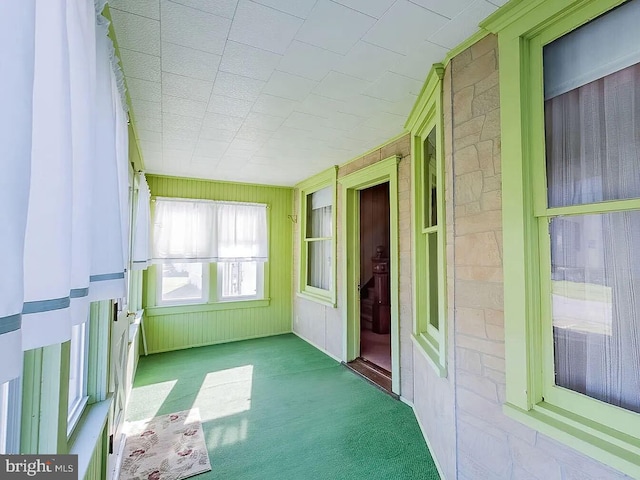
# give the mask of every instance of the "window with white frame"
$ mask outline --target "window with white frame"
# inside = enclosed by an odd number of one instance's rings
[[[195,304],[264,299],[264,275],[268,252],[267,205],[261,204],[168,198],[156,198],[154,212],[154,258],[157,274],[156,305],[174,305]]]
[[[6,382],[0,385],[0,454],[3,454],[7,453],[8,427],[9,403],[9,382]]]
[[[72,431],[80,417],[84,408],[88,402],[87,389],[88,353],[89,349],[89,322],[85,322],[81,324],[72,326],[72,331],[70,345],[70,362],[69,381],[68,404],[68,434]]]
[[[299,191],[300,219],[300,264],[298,293],[313,300],[335,305],[335,253],[336,249],[335,234],[335,221],[336,169],[332,168],[313,177],[298,185]]]

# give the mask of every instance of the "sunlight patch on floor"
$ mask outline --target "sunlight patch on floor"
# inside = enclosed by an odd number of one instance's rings
[[[253,364],[244,366],[208,373],[203,381],[193,404],[194,407],[200,408],[203,422],[226,417],[250,410],[253,378]]]
[[[139,386],[135,388],[135,394],[137,397],[144,398],[146,403],[152,411],[152,413],[149,418],[154,417],[157,415],[164,403],[171,393],[177,382],[177,380],[170,380],[172,381],[161,382],[143,386]]]

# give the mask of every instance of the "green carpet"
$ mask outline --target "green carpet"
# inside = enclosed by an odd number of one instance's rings
[[[213,471],[196,476],[195,480],[296,479],[439,479],[438,474],[412,411],[408,406],[382,392],[294,335],[283,335],[141,357],[126,418],[132,421],[197,407],[200,411]]]

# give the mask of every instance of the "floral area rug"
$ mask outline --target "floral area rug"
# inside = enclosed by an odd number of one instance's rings
[[[187,478],[211,470],[211,468],[198,409],[193,409],[125,424],[126,440],[120,472],[119,480],[177,480]]]

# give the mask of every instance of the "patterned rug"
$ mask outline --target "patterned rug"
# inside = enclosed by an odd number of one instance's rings
[[[193,409],[134,422],[129,422],[124,426],[127,437],[123,454],[123,459],[120,471],[119,480],[177,480],[187,478],[211,470],[211,468],[198,409]]]

